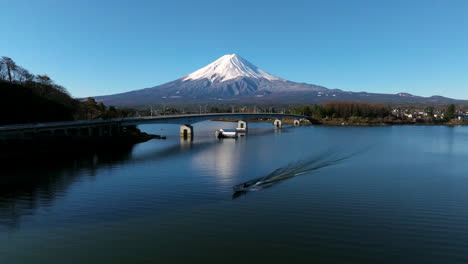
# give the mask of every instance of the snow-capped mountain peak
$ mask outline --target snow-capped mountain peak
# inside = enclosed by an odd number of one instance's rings
[[[271,75],[259,68],[249,62],[236,54],[229,54],[221,57],[215,61],[208,65],[188,75],[182,79],[183,81],[188,80],[192,80],[207,79],[213,82],[221,82],[233,79],[240,77],[246,77],[250,78],[259,79],[263,78],[271,81],[278,80],[282,80],[282,79]]]
[[[452,103],[467,104],[468,101],[464,101],[441,97],[433,97],[427,98],[403,93],[397,94],[383,94],[343,91],[336,89],[331,90],[324,87],[311,84],[293,82],[270,75],[236,54],[230,54],[223,56],[212,63],[186,76],[161,85],[143,89],[130,91],[125,93],[96,97],[95,99],[110,105],[138,107],[156,104],[212,104],[228,106],[235,104],[241,105],[252,104],[306,104],[336,101],[379,102],[389,103],[418,103],[445,104]]]

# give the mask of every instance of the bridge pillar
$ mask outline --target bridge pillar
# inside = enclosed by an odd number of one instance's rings
[[[193,136],[193,127],[190,125],[184,125],[180,127],[180,136],[184,138],[192,138]]]
[[[239,132],[247,132],[247,127],[248,129],[247,123],[246,121],[240,120],[238,121],[238,125],[236,129]]]
[[[295,126],[300,126],[300,121],[296,119],[293,121],[294,125]]]
[[[282,121],[278,119],[276,119],[273,124],[274,124],[275,128],[281,128],[282,126]]]

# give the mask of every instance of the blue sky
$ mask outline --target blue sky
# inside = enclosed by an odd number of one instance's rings
[[[176,1],[133,1],[0,0],[2,33],[0,39],[0,55],[12,57],[18,64],[37,74],[45,73],[64,86],[76,97],[110,94],[159,85],[191,73],[225,54],[237,53],[257,66],[274,75],[293,81],[310,83],[345,90],[390,93],[407,92],[422,96],[439,95],[468,100],[468,0],[401,0],[383,1],[374,0],[272,1]]]

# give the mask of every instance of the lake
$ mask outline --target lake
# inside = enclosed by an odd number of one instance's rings
[[[249,135],[235,139],[215,139],[214,130],[220,128],[234,128],[237,123],[221,122],[202,122],[194,125],[195,136],[192,141],[180,139],[178,125],[149,125],[140,127],[143,131],[167,136],[167,140],[153,140],[125,149],[74,157],[42,157],[40,162],[26,158],[14,166],[5,166],[0,169],[0,263],[277,263],[396,263],[468,263],[468,127],[422,126],[355,127],[330,127],[318,126],[284,127],[277,131],[268,123],[249,123]],[[311,160],[329,163],[308,173],[288,178],[268,187],[234,195],[232,186],[257,178],[265,176],[279,168],[285,168]]]

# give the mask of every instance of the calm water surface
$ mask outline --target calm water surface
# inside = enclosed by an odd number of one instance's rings
[[[142,130],[168,136],[168,140],[154,140],[136,145],[132,148],[69,159],[49,158],[42,167],[26,160],[14,168],[0,167],[0,263],[309,263],[313,262],[328,263],[468,263],[468,127],[409,126],[377,127],[286,127],[275,131],[271,124],[250,124],[249,135],[243,138],[218,140],[214,138],[214,128],[234,128],[234,123],[204,122],[195,125],[195,138],[191,141],[180,140],[177,125],[142,126]],[[319,157],[332,159],[346,156],[355,153],[352,158],[284,181],[269,188],[245,194],[233,199],[232,187],[239,183],[263,176],[292,162]]]

